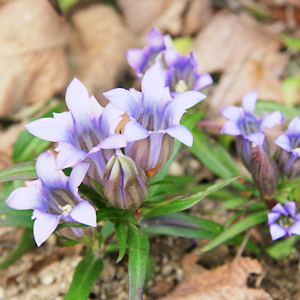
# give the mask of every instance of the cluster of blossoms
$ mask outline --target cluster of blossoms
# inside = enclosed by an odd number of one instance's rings
[[[96,212],[94,206],[81,198],[78,192],[78,187],[82,182],[97,191],[97,186],[102,186],[104,194],[108,201],[108,205],[125,210],[138,210],[147,197],[148,193],[148,180],[157,174],[173,153],[174,137],[189,147],[193,142],[193,137],[190,131],[180,124],[181,117],[188,109],[204,99],[206,95],[193,90],[171,95],[169,88],[166,84],[164,72],[158,61],[145,72],[141,81],[141,92],[134,89],[127,90],[119,88],[103,93],[109,102],[105,107],[101,106],[93,96],[90,97],[85,87],[78,79],[74,79],[67,88],[66,95],[66,102],[69,112],[54,113],[52,118],[42,118],[30,123],[25,126],[30,133],[44,140],[58,143],[56,161],[50,151],[42,153],[37,159],[36,168],[39,179],[31,182],[26,182],[26,186],[15,190],[6,201],[7,205],[15,209],[33,209],[34,229],[34,236],[38,247],[53,233],[60,221],[69,222],[77,222],[91,226],[96,226]],[[62,169],[73,167],[70,177],[65,176]],[[119,133],[118,126],[123,119],[128,121]],[[82,230],[77,228],[72,228],[74,234],[80,237]]]
[[[255,184],[260,191],[263,198],[268,199],[273,199],[281,175],[285,175],[289,179],[294,179],[300,176],[300,120],[298,116],[295,116],[288,126],[285,135],[281,135],[274,141],[280,148],[279,158],[277,162],[270,156],[268,143],[265,137],[264,127],[271,128],[284,122],[284,117],[280,111],[276,111],[270,114],[265,114],[259,118],[254,115],[255,106],[258,96],[257,91],[249,91],[242,99],[242,107],[230,106],[225,107],[221,110],[221,114],[228,120],[223,127],[221,133],[236,136],[236,147],[238,155],[245,166],[250,172],[253,178]],[[300,220],[299,215],[296,215],[296,202],[285,202],[285,208],[279,203],[272,209],[272,213],[268,214],[271,236],[273,240],[280,238],[286,235],[296,234],[300,235]],[[282,223],[281,215],[284,216],[285,221]],[[275,223],[279,218],[280,224]]]

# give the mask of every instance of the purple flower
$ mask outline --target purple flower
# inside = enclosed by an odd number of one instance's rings
[[[166,85],[171,89],[172,95],[189,90],[193,90],[197,91],[213,83],[212,77],[208,73],[204,73],[198,74],[198,65],[196,57],[192,51],[189,58],[181,54],[176,50],[171,49],[164,51],[164,60],[169,70],[164,70],[166,78]]]
[[[61,171],[55,171],[55,159],[49,150],[39,155],[36,162],[36,169],[39,179],[30,182],[26,182],[26,187],[22,187],[15,190],[11,193],[6,202],[9,207],[20,210],[34,209],[32,219],[35,219],[33,230],[35,241],[39,247],[53,233],[60,221],[71,222],[77,222],[95,227],[96,225],[96,213],[94,208],[89,202],[82,199],[78,193],[78,186],[82,181],[89,167],[89,163],[81,163],[74,167],[69,178]],[[74,229],[76,234],[76,227]]]
[[[284,204],[284,207],[279,203],[272,208],[272,212],[268,214],[268,224],[270,227],[270,232],[272,240],[276,240],[286,235],[290,236],[293,234],[300,235],[300,214],[296,214],[296,203],[293,201],[289,201]]]
[[[251,143],[254,143],[262,147],[267,154],[269,152],[267,143],[265,139],[265,134],[263,130],[264,127],[271,128],[284,122],[284,117],[280,111],[276,111],[270,114],[265,114],[258,119],[254,114],[255,106],[258,96],[257,92],[253,90],[245,94],[242,99],[242,107],[232,106],[223,107],[220,112],[228,121],[224,125],[221,131],[222,134],[227,134],[242,137],[237,140],[237,150],[245,166],[249,168],[251,156]]]
[[[159,62],[156,62],[145,74],[142,80],[142,93],[133,89],[128,90],[122,89],[114,89],[103,94],[107,99],[121,110],[128,115],[129,121],[126,125],[124,131],[128,143],[125,149],[125,154],[130,157],[146,172],[155,168],[156,173],[162,168],[164,164],[171,156],[173,149],[173,138],[176,138],[187,146],[191,146],[193,142],[193,137],[190,131],[185,127],[180,124],[180,119],[187,109],[195,105],[206,97],[204,94],[194,91],[190,91],[182,93],[173,98],[170,95],[169,88],[165,87],[164,77]]]
[[[58,142],[58,146],[55,150],[59,152],[57,159],[57,169],[61,169],[73,166],[84,160],[93,148],[93,152],[97,149],[114,149],[126,146],[126,139],[124,135],[120,134],[115,134],[115,130],[122,117],[122,111],[121,111],[109,103],[104,109],[93,96],[89,97],[88,93],[85,87],[79,80],[75,78],[68,87],[66,93],[66,103],[70,111],[57,114],[54,112],[54,118],[44,118],[31,122],[25,126],[30,133],[42,139],[53,142]]]
[[[274,141],[281,149],[279,160],[279,166],[280,170],[284,173],[291,179],[295,178],[300,176],[300,120],[298,116],[295,116],[289,124],[287,128],[286,133],[281,135]]]
[[[128,63],[136,72],[137,76],[140,80],[149,67],[153,65],[159,53],[160,53],[167,48],[167,44],[171,42],[169,37],[164,35],[156,28],[152,28],[148,34],[146,38],[147,46],[141,49],[137,48],[127,49],[126,54]]]

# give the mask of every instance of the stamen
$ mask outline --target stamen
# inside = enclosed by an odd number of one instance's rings
[[[175,87],[175,92],[184,92],[188,90],[188,87],[185,81],[183,80],[179,80]]]
[[[59,207],[63,214],[71,212],[72,208],[73,207],[69,204],[68,204],[64,206],[59,206]]]

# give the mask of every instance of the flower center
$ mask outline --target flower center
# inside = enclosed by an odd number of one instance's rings
[[[293,148],[293,152],[297,153],[299,156],[300,152],[300,148],[298,147],[294,149]]]
[[[63,214],[71,212],[72,208],[73,207],[69,204],[64,205],[66,206],[59,206],[59,208],[62,212]]]
[[[295,219],[290,217],[291,216],[282,216],[279,221],[278,224],[279,222],[279,226],[280,225],[286,229],[287,229],[292,225],[295,223]]]
[[[175,92],[184,92],[188,90],[188,87],[185,81],[183,80],[179,80],[175,87]]]

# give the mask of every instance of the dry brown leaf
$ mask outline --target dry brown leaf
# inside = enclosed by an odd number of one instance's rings
[[[71,78],[76,77],[84,83],[90,93],[94,95],[99,100],[103,99],[102,93],[115,87],[120,76],[125,69],[129,68],[126,59],[126,49],[134,46],[134,41],[132,36],[128,29],[124,26],[120,17],[112,7],[104,5],[93,5],[86,9],[81,10],[73,16],[72,20],[74,28],[69,41],[71,74]]]
[[[258,287],[263,277],[263,271],[261,266],[257,260],[246,257],[241,257],[237,258],[232,262],[211,270],[207,270],[196,264],[198,256],[193,253],[185,255],[182,263],[185,274],[185,282],[180,283],[171,294],[160,300],[180,300],[184,299],[189,300],[194,300],[199,299],[204,300],[208,299],[221,300],[271,300],[271,296],[261,289],[248,288],[247,283],[248,277],[253,274],[257,275],[256,283],[256,287]]]
[[[12,0],[0,7],[0,85],[1,90],[0,99],[0,116],[7,116],[19,109],[24,103],[31,103],[47,99],[63,89],[65,85],[67,77],[67,63],[64,51],[65,40],[63,24],[51,6],[48,1],[32,0]]]
[[[279,77],[283,73],[287,60],[287,55],[279,52],[281,44],[275,37],[244,21],[238,16],[225,12],[218,13],[204,30],[198,36],[195,41],[194,50],[198,56],[200,72],[218,72],[222,73],[219,84],[214,90],[209,102],[211,110],[211,115],[218,115],[220,109],[224,106],[239,103],[243,95],[247,92],[253,89],[257,90],[260,98],[269,100],[282,101]]]

